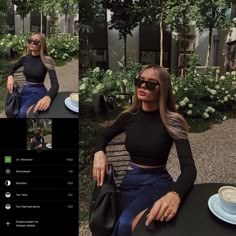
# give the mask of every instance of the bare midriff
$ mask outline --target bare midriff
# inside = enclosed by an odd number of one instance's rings
[[[151,169],[154,168],[158,168],[165,167],[165,165],[150,166],[142,165],[131,162],[132,164],[137,166],[141,168]],[[128,167],[128,169],[132,169],[132,167]]]

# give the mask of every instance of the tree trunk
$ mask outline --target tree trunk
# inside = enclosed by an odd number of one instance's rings
[[[40,32],[42,35],[43,31],[43,13],[41,10],[40,19]]]
[[[124,67],[128,66],[127,65],[127,35],[124,35]]]
[[[160,23],[160,66],[163,66],[163,17],[161,12]]]
[[[24,33],[24,17],[22,17],[23,26],[22,31],[23,29],[23,35]]]
[[[208,67],[210,63],[210,59],[211,49],[212,33],[213,29],[211,28],[209,28],[209,33],[208,46],[206,59],[206,63],[205,66]]]
[[[64,27],[64,34],[67,33],[67,14],[65,14],[65,18]]]

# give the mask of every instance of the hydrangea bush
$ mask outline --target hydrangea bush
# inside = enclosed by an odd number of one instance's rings
[[[73,58],[78,56],[79,54],[79,40],[78,36],[62,35],[56,35],[52,37],[47,39],[48,51],[50,56],[54,59],[59,59],[65,61],[71,60]],[[28,34],[12,35],[10,34],[2,36],[0,40],[0,56],[4,56],[9,48],[13,48],[17,51],[17,55],[19,56],[26,52],[27,48],[27,40],[30,35],[30,33],[26,33]]]
[[[230,72],[220,76],[220,72],[219,70],[214,74],[212,70],[206,69],[198,72],[191,69],[188,72],[185,78],[172,75],[172,86],[178,112],[182,114],[187,120],[207,120],[212,121],[215,123],[226,119],[226,113],[231,110],[236,103],[236,71]],[[97,67],[93,69],[89,69],[85,75],[80,80],[80,84],[79,89],[81,102],[87,101],[91,102],[92,95],[98,93],[105,94],[132,92],[134,89],[133,80],[137,75],[143,66],[139,64],[127,66],[122,72],[114,72],[110,70],[105,71]],[[121,95],[117,95],[117,102],[125,98]]]

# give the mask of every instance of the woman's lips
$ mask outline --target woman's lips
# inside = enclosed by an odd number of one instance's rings
[[[142,96],[146,96],[146,92],[142,90],[139,90],[138,93],[138,95]]]

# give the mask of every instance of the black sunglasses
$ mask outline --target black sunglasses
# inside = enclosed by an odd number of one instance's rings
[[[138,78],[135,78],[134,81],[134,85],[139,88],[140,88],[143,83],[145,83],[146,88],[151,91],[153,91],[158,84],[158,86],[160,85],[159,82],[150,81],[146,81],[142,79]]]
[[[29,39],[28,38],[28,43],[31,44],[32,42],[32,44],[37,46],[38,44],[39,46],[40,42],[39,40]]]

